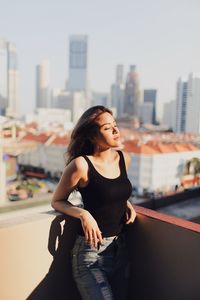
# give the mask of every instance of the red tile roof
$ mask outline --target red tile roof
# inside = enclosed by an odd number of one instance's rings
[[[67,135],[63,135],[65,136],[59,136],[55,137],[55,138],[52,142],[51,144],[58,145],[62,145],[67,146],[67,145],[69,142],[69,136]]]
[[[158,143],[150,141],[145,144],[142,144],[137,141],[137,143],[134,139],[133,141],[129,140],[124,142],[124,150],[128,152],[144,154],[159,154],[164,153],[183,152],[196,151],[200,151],[200,147],[192,145],[193,144],[179,143],[164,143],[158,142]]]
[[[40,143],[45,143],[49,138],[51,136],[45,133],[35,134],[29,132],[21,139],[23,140],[27,140],[34,141]]]

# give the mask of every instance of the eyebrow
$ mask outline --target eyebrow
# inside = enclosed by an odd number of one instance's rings
[[[114,121],[111,123],[112,122],[105,123],[99,126],[99,127],[103,127],[105,125],[111,125],[112,123],[116,123],[116,121]]]

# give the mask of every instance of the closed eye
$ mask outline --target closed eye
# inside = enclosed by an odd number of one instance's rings
[[[104,128],[104,130],[108,130],[113,128],[110,127],[108,128]]]

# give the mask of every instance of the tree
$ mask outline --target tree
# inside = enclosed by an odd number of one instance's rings
[[[198,185],[198,180],[200,173],[200,158],[196,157],[193,158],[186,163],[186,170],[187,174],[193,175],[194,177],[194,184],[197,183]]]

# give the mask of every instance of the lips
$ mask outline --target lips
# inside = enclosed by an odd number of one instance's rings
[[[119,140],[120,139],[119,135],[118,137],[115,137],[114,140]]]

